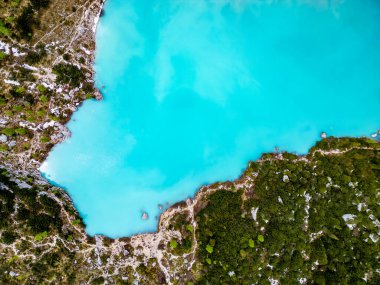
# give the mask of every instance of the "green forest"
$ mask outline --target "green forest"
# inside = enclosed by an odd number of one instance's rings
[[[302,160],[291,154],[283,154],[284,160],[272,159],[251,163],[246,175],[258,174],[253,191],[246,193],[229,189],[212,194],[208,199],[208,205],[198,213],[197,221],[198,225],[197,237],[199,242],[198,256],[203,265],[202,275],[197,284],[270,284],[270,280],[276,280],[283,284],[365,284],[380,284],[380,264],[379,260],[380,218],[380,155],[377,144],[370,140],[357,140],[351,139],[335,140],[322,140],[314,149],[318,148],[323,150],[354,148],[340,155],[322,155],[319,151],[308,155],[307,160]],[[364,149],[375,145],[375,150]]]

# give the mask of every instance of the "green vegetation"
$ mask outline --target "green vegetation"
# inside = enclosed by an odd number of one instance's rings
[[[46,55],[47,54],[44,46],[43,45],[39,45],[34,49],[29,51],[27,54],[25,58],[26,63],[32,65],[39,63]],[[41,86],[40,84],[39,86]]]
[[[2,14],[3,18],[0,21],[0,36],[4,36],[11,37],[18,39],[20,37],[24,39],[28,40],[32,39],[34,29],[39,27],[41,23],[40,20],[42,11],[48,7],[50,3],[50,0],[31,0],[27,1],[15,0],[5,0],[1,5],[2,10]]]
[[[58,64],[53,67],[53,71],[56,75],[56,82],[62,84],[68,84],[74,87],[79,87],[81,83],[81,82],[85,80],[85,76],[83,70],[74,65],[70,64],[65,64],[62,63]]]
[[[7,58],[7,54],[5,52],[1,51],[0,52],[0,62],[3,60]]]
[[[4,231],[1,236],[1,241],[6,244],[8,245],[13,243],[17,238],[17,235],[15,233],[8,231]]]
[[[269,279],[277,280],[282,284],[297,284],[300,278],[304,278],[310,284],[365,284],[362,278],[367,277],[368,284],[380,284],[379,240],[380,198],[379,194],[380,160],[379,144],[371,140],[363,139],[328,139],[316,144],[324,149],[346,149],[358,147],[341,155],[323,155],[317,152],[313,156],[309,155],[310,162],[300,161],[290,155],[288,160],[272,159],[261,163],[257,168],[258,174],[253,193],[243,200],[243,190],[235,192],[225,190],[219,191],[208,197],[208,205],[197,214],[197,236],[199,244],[198,257],[203,266],[202,275],[197,284],[269,284]],[[347,214],[354,215],[351,224],[342,217]],[[378,148],[374,150],[358,149],[370,146]],[[288,183],[282,182],[285,174],[290,178]],[[254,208],[257,212],[255,222],[251,212]]]
[[[40,138],[40,142],[42,143],[46,143],[50,142],[50,138],[46,136],[44,136]]]
[[[27,129],[21,128],[17,128],[16,130],[15,128],[15,133],[19,135],[25,135],[27,131],[25,130]]]
[[[10,36],[11,34],[10,30],[6,27],[5,27],[4,23],[0,18],[0,34],[7,36]]]
[[[40,241],[47,237],[48,233],[47,235],[47,231],[44,231],[44,232],[37,234],[35,238],[36,241]]]
[[[31,0],[31,4],[33,7],[33,8],[37,10],[47,8],[49,5],[50,4],[50,0]]]
[[[44,93],[46,90],[46,88],[42,85],[41,84],[37,86],[37,89],[40,93]]]
[[[4,60],[7,56],[8,55],[4,52],[0,51],[0,61]]]
[[[15,129],[7,127],[8,128],[4,128],[2,131],[2,133],[6,135],[7,136],[13,136],[15,133]]]
[[[177,241],[173,239],[173,240],[170,241],[170,246],[172,249],[176,249],[178,245]]]
[[[35,26],[39,23],[35,16],[35,11],[34,11],[32,6],[28,5],[30,6],[25,7],[21,14],[16,20],[16,28],[18,32],[22,38],[30,40],[32,38],[33,28]]]
[[[9,150],[7,149],[9,149],[7,145],[3,144],[0,144],[0,152],[5,152]]]
[[[49,99],[47,96],[43,95],[40,97],[41,102],[46,103],[50,100]]]

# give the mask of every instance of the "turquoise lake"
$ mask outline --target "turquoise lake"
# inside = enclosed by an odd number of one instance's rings
[[[104,234],[111,237],[118,237],[157,230],[160,203],[165,209],[174,203],[193,196],[201,185],[238,178],[248,162],[275,148],[303,154],[319,139],[321,131],[336,136],[369,136],[380,128],[380,2],[376,0],[316,1],[188,1],[108,0],[96,33],[96,84],[105,96],[103,101],[88,100],[74,115],[68,125],[73,134],[67,141],[55,147],[41,167],[41,172],[49,179],[67,190],[84,219],[89,235]],[[149,214],[149,220],[142,220],[143,211]]]

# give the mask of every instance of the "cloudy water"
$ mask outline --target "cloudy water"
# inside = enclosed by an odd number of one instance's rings
[[[73,136],[54,148],[40,170],[51,180],[67,190],[84,219],[89,234],[101,234],[117,237],[156,230],[160,204],[166,207],[193,195],[202,184],[237,178],[250,160],[257,159],[264,152],[273,151],[276,146],[281,149],[303,154],[318,140],[321,132],[336,136],[368,136],[380,127],[380,2],[375,0],[317,1],[188,1],[108,0],[97,30],[96,71],[96,84],[104,95],[104,101],[86,101],[68,124]],[[144,211],[150,216],[147,220],[141,220]]]

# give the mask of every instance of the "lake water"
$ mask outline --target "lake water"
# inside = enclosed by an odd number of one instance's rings
[[[170,205],[193,195],[202,184],[237,178],[250,160],[257,159],[264,152],[273,151],[276,146],[281,149],[304,154],[318,140],[321,132],[336,136],[368,136],[380,127],[380,2],[376,0],[318,1],[188,1],[108,0],[97,30],[96,71],[96,84],[102,91],[104,98],[102,102],[87,101],[68,124],[72,137],[54,148],[40,170],[44,175],[67,190],[83,217],[89,234],[104,234],[114,238],[156,230],[160,204],[166,208]],[[149,213],[149,219],[142,221],[142,212]]]

